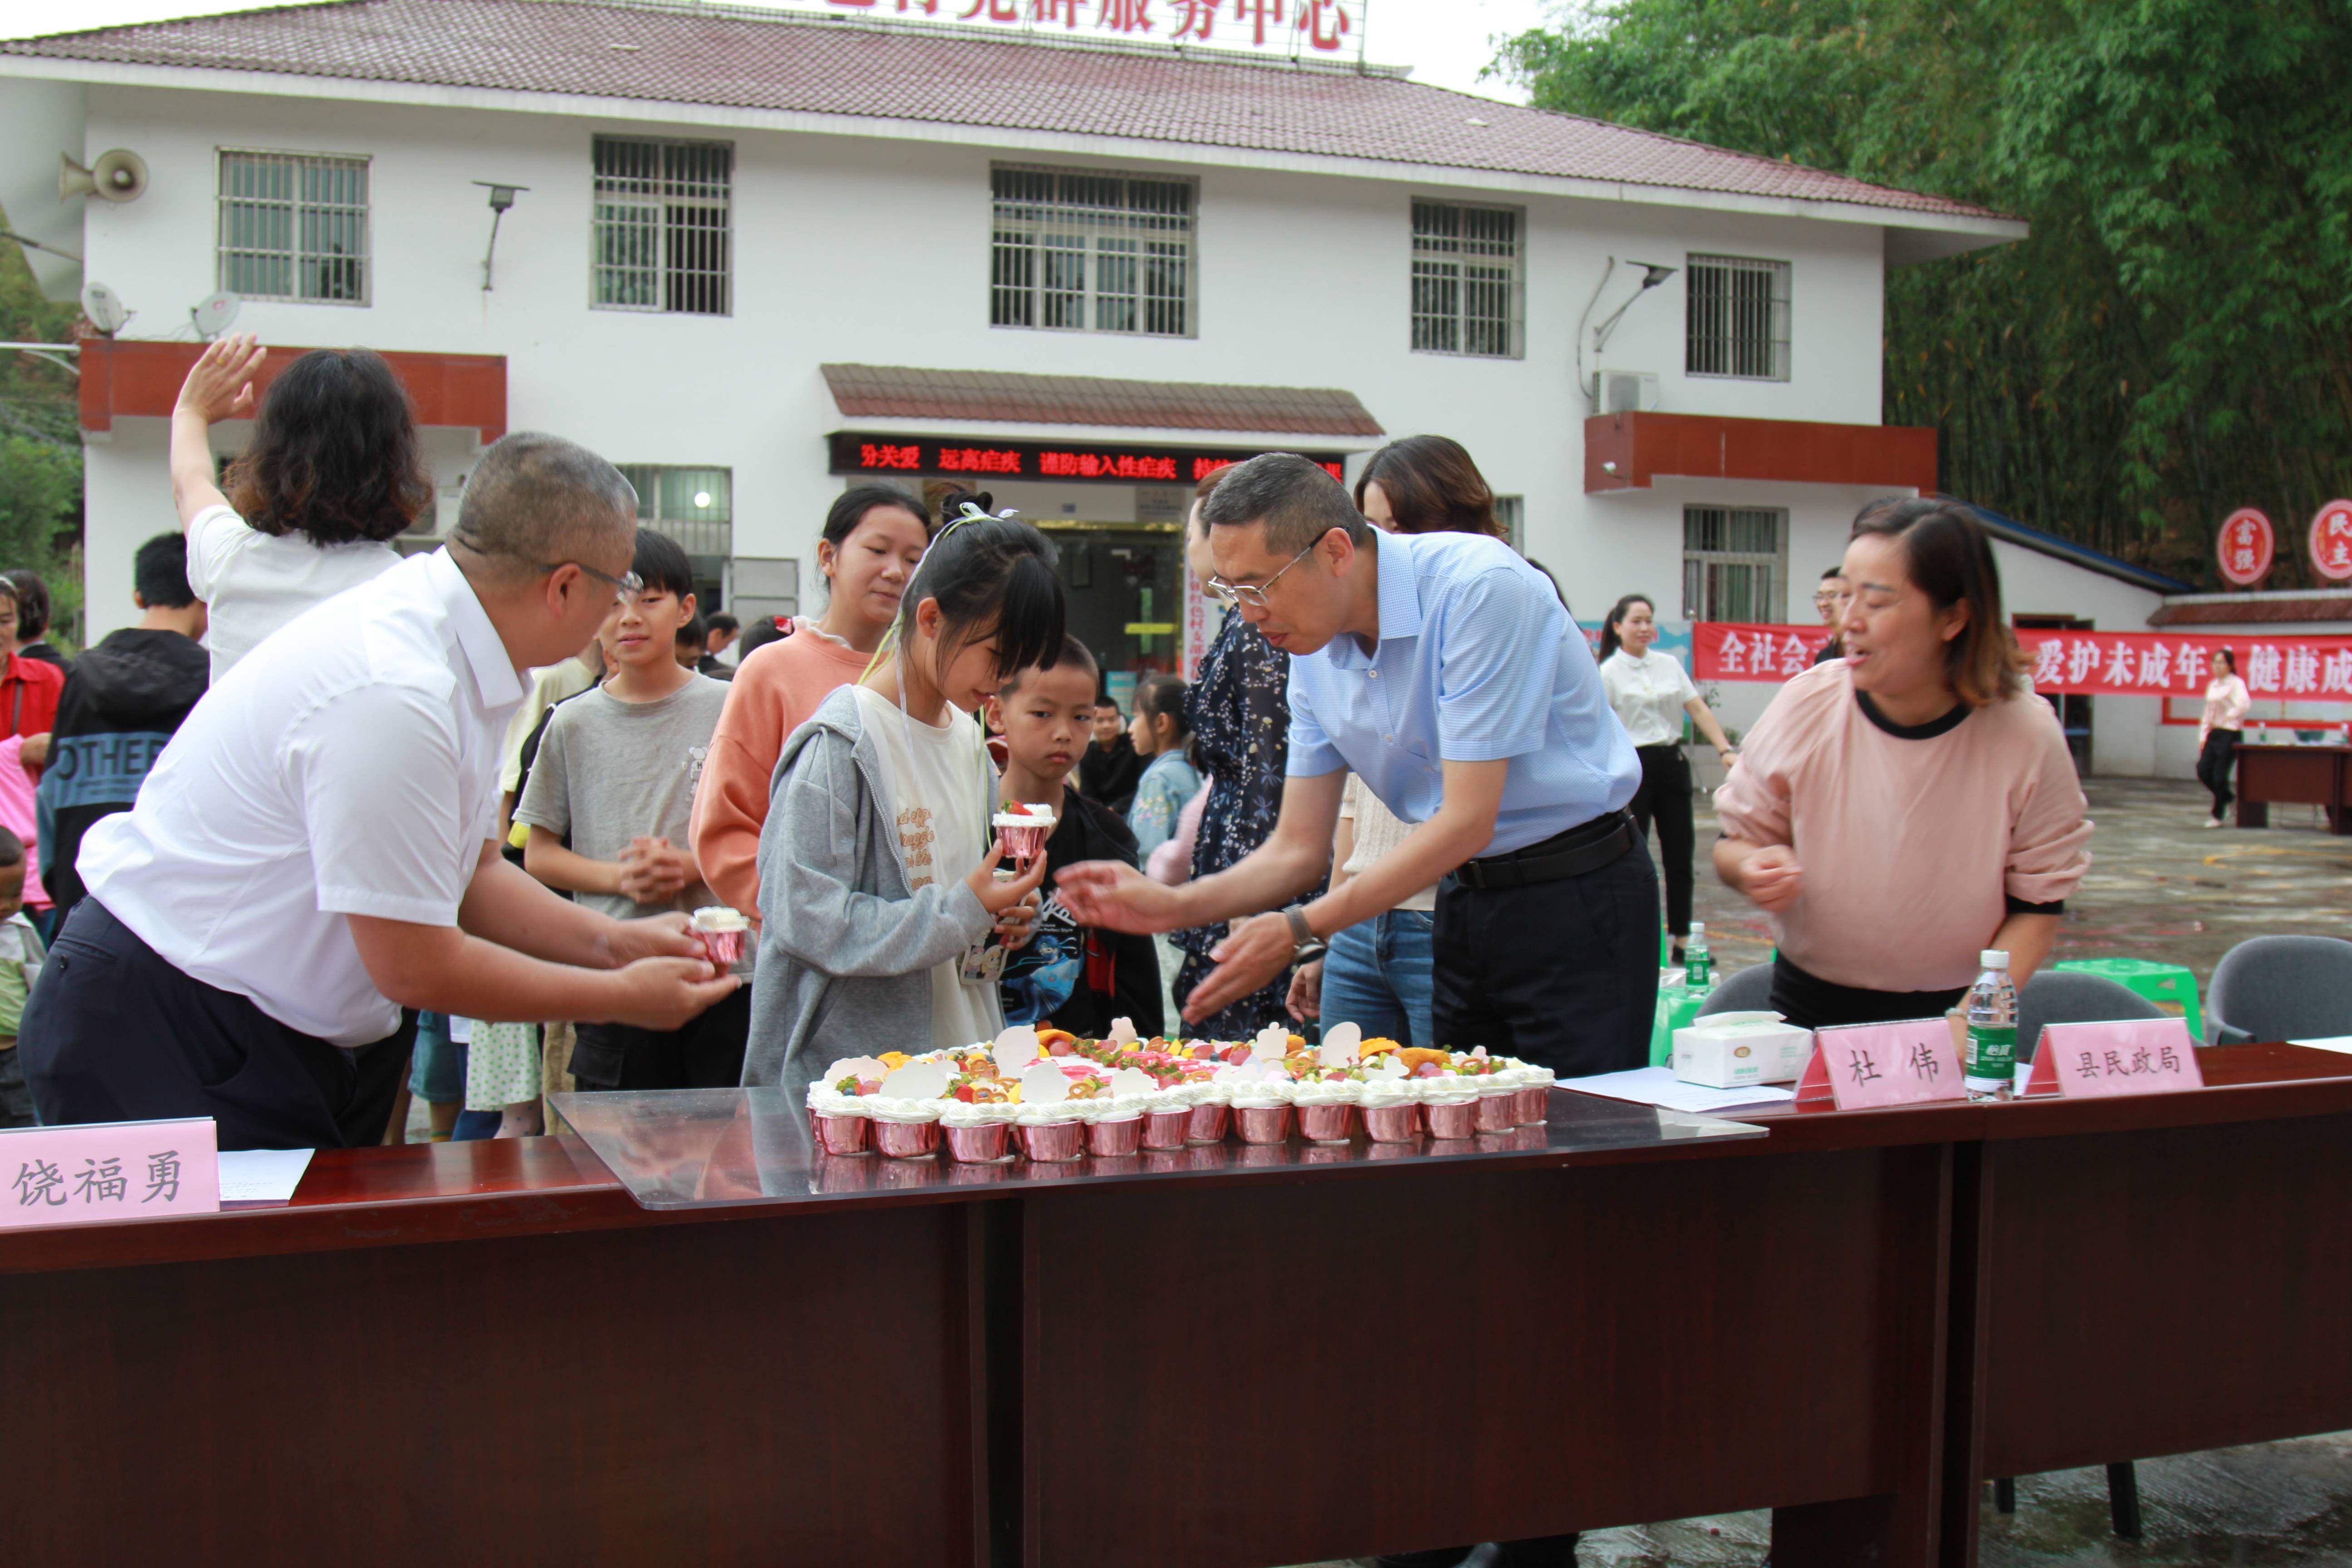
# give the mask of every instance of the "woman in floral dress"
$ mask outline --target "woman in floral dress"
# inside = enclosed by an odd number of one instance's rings
[[[1186,721],[1192,732],[1198,765],[1211,780],[1190,872],[1196,879],[1224,870],[1264,844],[1277,820],[1287,754],[1287,656],[1274,647],[1239,615],[1228,615],[1206,653],[1198,678],[1186,695]],[[1288,1020],[1286,1005],[1291,973],[1287,969],[1261,989],[1187,1028],[1199,1038],[1246,1038],[1268,1024]],[[1184,954],[1171,988],[1179,1010],[1195,985],[1213,966],[1207,955],[1227,934],[1223,923],[1174,931],[1171,940]],[[1198,488],[1188,528],[1188,559],[1197,576],[1213,573],[1200,506],[1218,477],[1213,474]]]

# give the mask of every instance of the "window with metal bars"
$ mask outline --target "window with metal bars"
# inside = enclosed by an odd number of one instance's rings
[[[724,559],[731,555],[731,468],[720,468],[620,464],[619,470],[637,491],[640,525],[675,539],[690,557]]]
[[[1685,510],[1684,588],[1683,619],[1744,623],[1777,623],[1785,619],[1786,512],[1774,509],[1685,506]]]
[[[1790,374],[1790,268],[1788,262],[1690,254],[1686,277],[1686,370],[1687,374],[1786,381]]]
[[[997,167],[992,172],[993,211],[990,302],[991,325],[1179,337],[1195,335],[1194,187],[1192,182],[1022,167]]]
[[[1504,531],[1503,536],[1512,548],[1524,555],[1527,552],[1524,530],[1524,498],[1520,496],[1496,496],[1493,502],[1495,516]]]
[[[593,304],[595,308],[719,315],[731,314],[731,145],[723,143],[598,136],[593,142]]]
[[[1522,354],[1522,290],[1519,255],[1520,213],[1516,209],[1415,201],[1412,205],[1411,347],[1416,352],[1516,358]]]
[[[369,303],[369,159],[309,154],[223,150],[219,155],[217,287],[252,299],[362,305]]]

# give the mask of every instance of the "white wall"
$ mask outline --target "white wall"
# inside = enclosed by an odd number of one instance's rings
[[[1879,416],[1880,230],[1870,226],[1544,196],[1526,202],[1526,358],[1507,362],[1409,353],[1410,198],[1442,185],[1165,165],[1199,177],[1199,337],[1181,341],[990,329],[987,320],[991,150],[961,128],[928,145],[768,132],[705,132],[734,142],[735,312],[726,319],[590,310],[591,119],[107,86],[89,89],[86,147],[132,147],[150,163],[152,191],[133,205],[89,204],[88,268],[140,311],[127,336],[184,335],[184,309],[214,286],[217,149],[227,147],[373,156],[371,301],[365,306],[247,302],[237,325],[279,343],[505,354],[511,425],[567,434],[620,462],[722,465],[732,468],[738,554],[803,556],[839,480],[828,474],[824,434],[843,426],[816,367],[828,361],[1351,389],[1393,436],[1436,430],[1465,441],[1500,493],[1525,496],[1528,552],[1556,569],[1580,611],[1636,584],[1669,595],[1679,577],[1681,484],[1630,495],[1585,496],[1574,331],[1611,254],[1621,263],[1591,318],[1598,321],[1632,292],[1630,257],[1684,269],[1628,312],[1609,351],[1612,366],[1657,372],[1666,411],[1874,424]],[[1791,260],[1793,347],[1790,384],[1744,383],[1682,376],[1682,287],[1694,249]],[[159,435],[124,419],[111,446],[93,448],[89,490],[92,629],[100,633],[127,617],[129,552],[168,515]],[[1817,486],[1736,486],[1742,503],[1788,506],[1803,519],[1791,570],[1812,571],[1820,535],[1866,497]],[[495,294],[478,289],[490,217],[478,178],[529,185],[499,230]],[[989,426],[1008,438],[1063,434],[1049,427]]]

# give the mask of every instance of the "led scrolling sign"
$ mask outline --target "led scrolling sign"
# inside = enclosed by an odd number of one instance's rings
[[[1130,483],[1192,484],[1219,469],[1261,454],[1261,449],[1138,447],[1120,443],[1036,443],[842,432],[831,435],[831,471],[836,474],[886,474]],[[1343,482],[1345,462],[1341,454],[1301,452]]]

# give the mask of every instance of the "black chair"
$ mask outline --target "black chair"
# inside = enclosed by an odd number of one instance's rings
[[[2117,983],[2095,974],[2047,969],[2032,977],[2020,993],[2017,1039],[2020,1061],[2031,1060],[2044,1025],[2166,1017],[2164,1009]],[[2117,1537],[2136,1541],[2141,1538],[2142,1528],[2135,1465],[2127,1461],[2106,1466],[2112,1527]],[[1993,1481],[1995,1507],[2002,1513],[2015,1512],[2014,1478],[2000,1478]]]
[[[2250,939],[2232,947],[2216,966],[2205,1002],[2205,1033],[2208,1045],[2334,1037],[2352,1034],[2352,942],[2316,936],[2271,936]]]
[[[1769,1009],[1773,967],[1769,962],[1750,966],[1730,974],[1719,981],[1702,1004],[1698,1016],[1702,1017],[1727,1012],[1763,1011]]]

